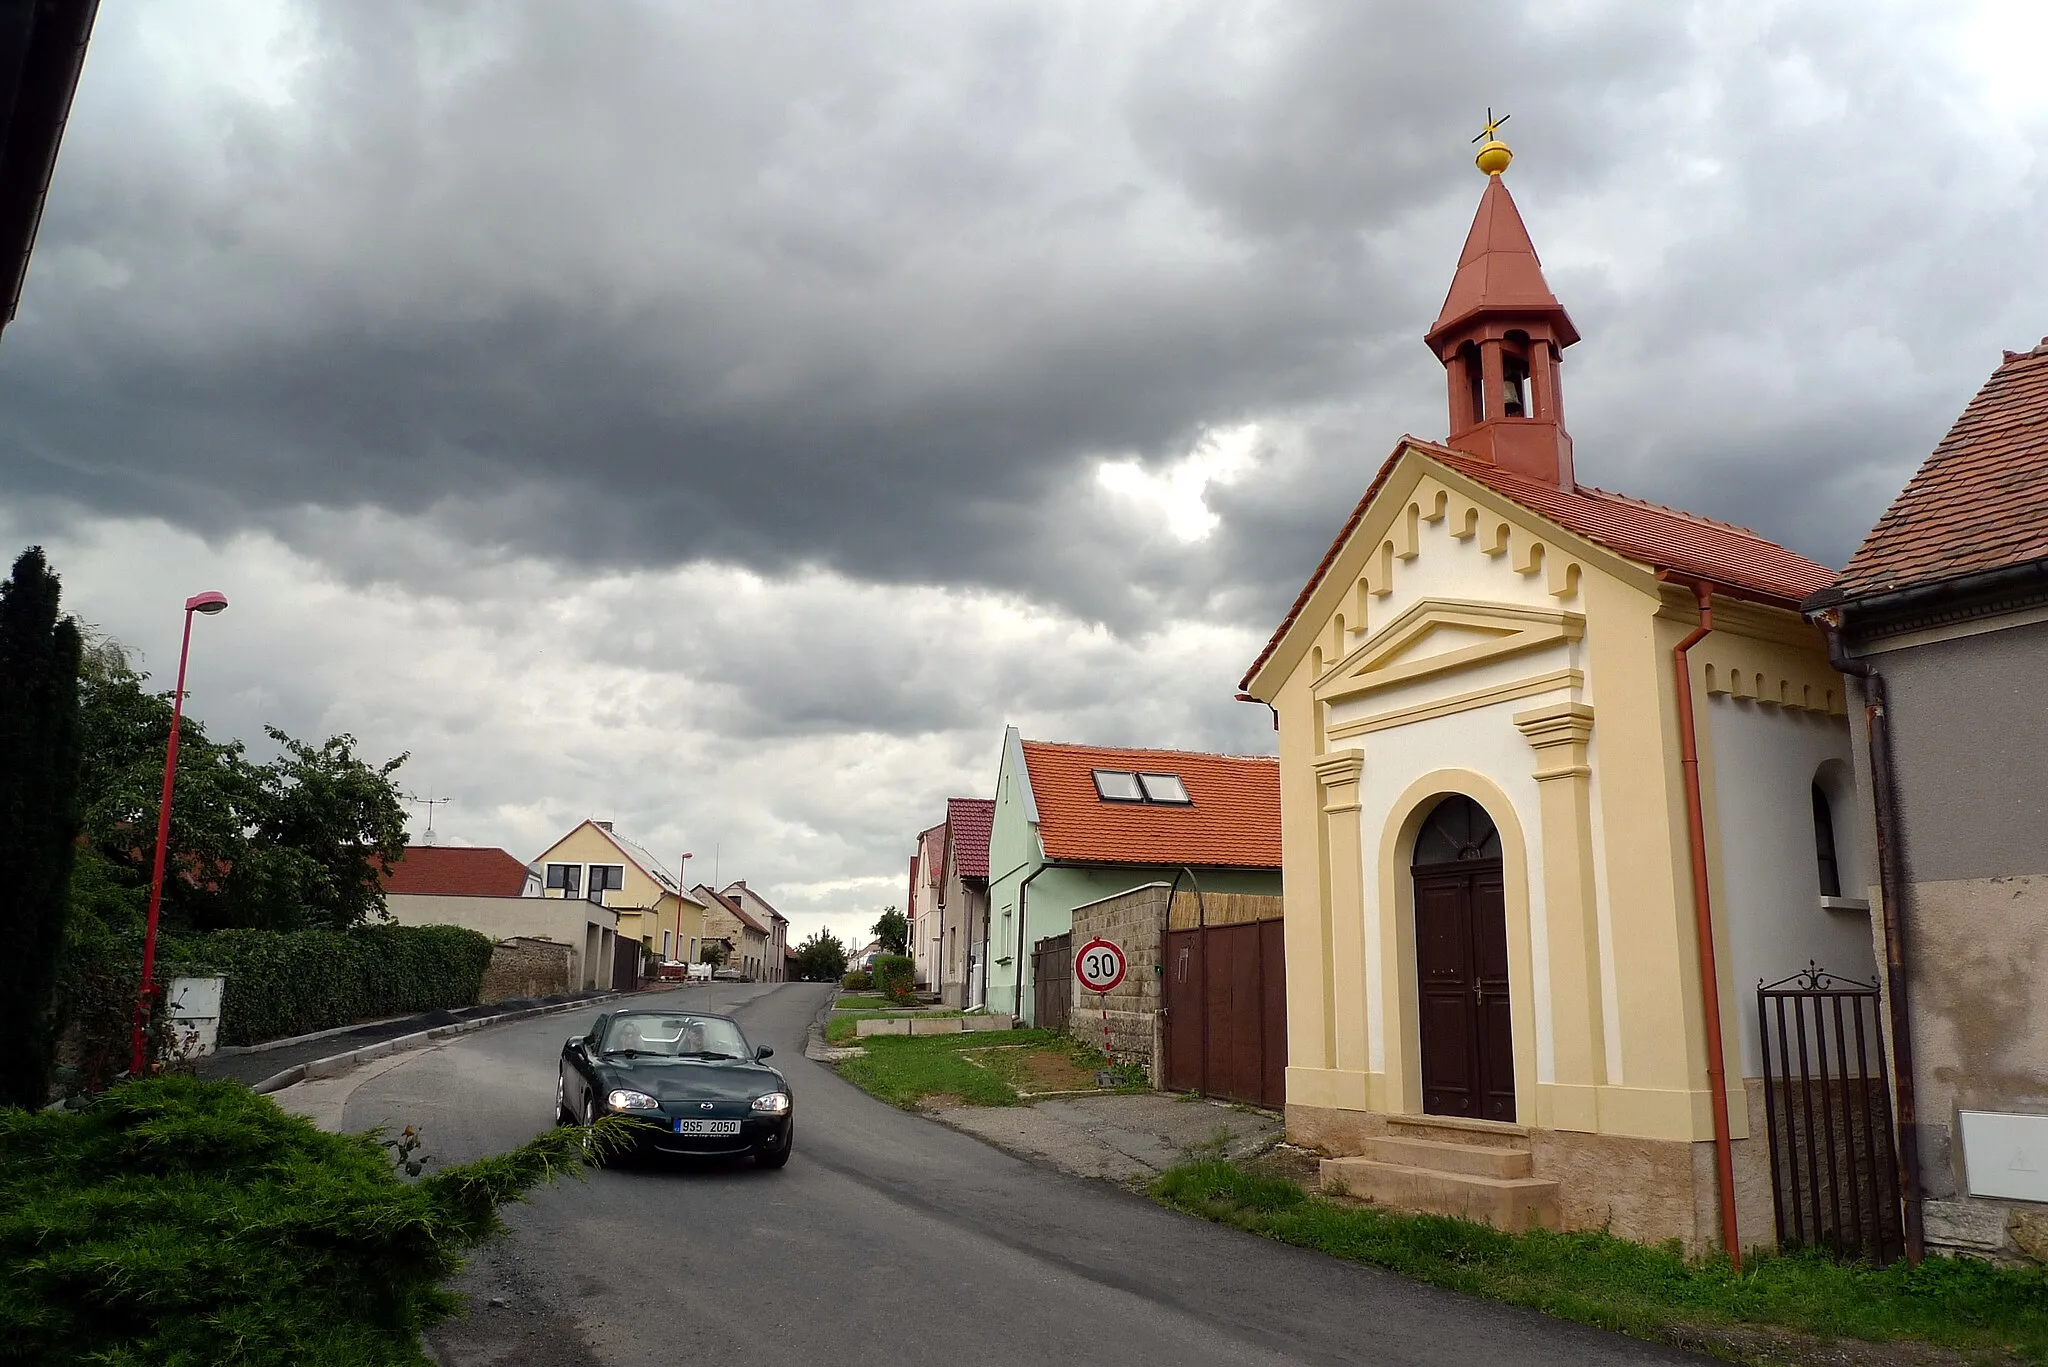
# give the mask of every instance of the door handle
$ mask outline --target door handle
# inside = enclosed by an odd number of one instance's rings
[[[1475,982],[1473,988],[1476,1006],[1483,1005],[1485,997],[1485,990],[1483,982]]]

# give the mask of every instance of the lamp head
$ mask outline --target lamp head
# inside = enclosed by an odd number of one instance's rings
[[[228,601],[225,595],[216,591],[206,591],[193,596],[186,601],[185,609],[188,613],[194,611],[207,615],[215,615],[225,610],[228,606]]]

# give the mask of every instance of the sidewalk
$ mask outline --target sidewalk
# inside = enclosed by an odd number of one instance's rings
[[[235,1080],[252,1086],[292,1067],[439,1027],[522,1012],[541,1005],[576,1002],[615,995],[609,991],[593,990],[534,999],[519,998],[493,1004],[452,1010],[438,1010],[331,1031],[209,1056],[199,1062],[195,1070],[201,1078]]]
[[[1215,1101],[1154,1092],[1054,1099],[1013,1107],[936,1106],[925,1114],[1026,1158],[1040,1160],[1072,1175],[1140,1184],[1167,1168],[1186,1162],[1197,1149],[1235,1158],[1263,1151],[1281,1138],[1283,1126],[1278,1116]]]

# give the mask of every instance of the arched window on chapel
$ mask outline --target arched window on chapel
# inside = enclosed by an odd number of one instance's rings
[[[1819,783],[1811,785],[1811,796],[1820,891],[1823,897],[1838,898],[1842,896],[1840,875],[1831,807],[1828,797]]]

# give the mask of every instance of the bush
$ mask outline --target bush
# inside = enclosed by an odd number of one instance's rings
[[[868,991],[873,987],[872,975],[867,970],[855,970],[845,974],[842,979],[842,989],[853,991]]]
[[[462,927],[386,925],[342,931],[320,930],[293,931],[225,930],[164,943],[163,957],[181,973],[212,972],[226,976],[220,1044],[241,1045],[316,1031],[378,1017],[475,1004],[494,945],[486,935]]]
[[[913,960],[909,956],[885,954],[877,956],[873,962],[871,973],[874,989],[893,1002],[907,1005],[914,1000],[915,969]]]
[[[556,1129],[511,1152],[409,1182],[400,1179],[375,1135],[332,1136],[237,1084],[168,1077],[121,1084],[78,1112],[0,1110],[0,1262],[8,1271],[0,1296],[0,1361],[116,1365],[219,1362],[337,1367],[420,1367],[419,1331],[460,1307],[440,1283],[460,1268],[460,1253],[500,1232],[497,1207],[582,1162],[584,1133]]]

